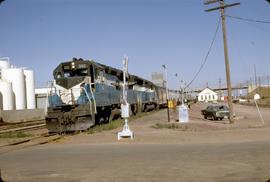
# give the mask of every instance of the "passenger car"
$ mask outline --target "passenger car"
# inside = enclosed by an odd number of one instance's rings
[[[230,114],[229,113],[228,107],[224,105],[211,105],[209,106],[205,109],[201,110],[201,114],[203,115],[205,119],[209,118],[213,118],[213,120],[217,120],[219,119],[221,120],[225,118],[229,118]]]

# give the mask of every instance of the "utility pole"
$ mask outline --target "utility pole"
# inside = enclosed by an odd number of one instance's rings
[[[254,63],[254,72],[255,80],[255,84],[256,90],[258,86],[257,81],[257,76],[256,65]]]
[[[258,91],[260,96],[262,97],[261,92],[261,77],[259,75],[258,80],[258,85],[259,83],[258,87]]]
[[[179,78],[179,103],[181,99],[181,105],[183,102],[182,97],[183,99],[182,93],[182,89],[180,77]],[[177,72],[175,75],[177,79],[179,75],[178,74]]]
[[[267,91],[268,95],[267,93],[268,97],[270,97],[270,92],[269,94],[270,91],[270,87],[269,89],[270,85],[270,78],[268,74],[267,79],[267,84],[268,82],[267,87],[268,88]]]
[[[249,89],[250,85],[249,87],[249,81],[246,81],[247,88],[246,95],[246,101],[248,99]]]
[[[211,8],[204,11],[208,12],[216,10],[220,10],[220,12],[222,20],[223,39],[224,45],[225,64],[226,68],[226,75],[228,94],[228,104],[230,113],[230,117],[229,119],[231,124],[234,123],[233,117],[233,113],[232,96],[231,82],[230,75],[229,57],[228,55],[227,40],[225,18],[225,8],[231,7],[233,6],[240,5],[240,3],[225,4],[224,0],[208,0],[203,3],[206,5],[218,2],[220,6],[213,8]]]
[[[183,106],[184,102],[184,89],[183,80],[179,81],[182,83],[180,84],[181,90],[181,103]]]
[[[169,100],[168,91],[167,76],[167,68],[165,64],[161,66],[164,68],[165,79],[165,83],[166,95],[167,109],[168,122],[170,122],[170,118],[169,105]]]
[[[219,100],[221,100],[221,78],[219,78]]]

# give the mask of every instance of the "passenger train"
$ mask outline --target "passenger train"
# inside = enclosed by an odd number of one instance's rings
[[[70,131],[79,131],[88,129],[92,126],[105,122],[109,122],[120,115],[121,111],[122,95],[123,71],[103,64],[98,63],[92,60],[86,60],[74,58],[72,61],[60,63],[53,72],[54,81],[50,86],[48,94],[46,121],[46,125],[49,132],[56,132],[58,133]],[[130,105],[130,112],[134,115],[140,112],[143,112],[163,107],[167,107],[166,92],[165,88],[158,86],[147,80],[134,75],[129,74],[126,78],[128,82],[127,93],[127,100]],[[177,91],[170,91],[170,95],[177,95]]]

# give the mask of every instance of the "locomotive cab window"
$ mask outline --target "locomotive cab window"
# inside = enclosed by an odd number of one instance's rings
[[[65,78],[70,77],[70,73],[69,72],[65,72],[64,75]]]
[[[68,65],[64,65],[63,68],[65,70],[69,70],[70,68],[70,66]]]
[[[79,75],[80,76],[84,76],[88,75],[88,70],[86,69],[81,69]]]
[[[65,71],[64,73],[64,77],[68,77],[81,76],[87,76],[88,74],[88,70],[86,69],[76,69],[78,70],[69,71]]]
[[[95,71],[96,75],[96,77],[99,82],[103,82],[104,80],[104,70],[98,69],[96,69],[96,73]]]
[[[103,83],[104,81],[104,71],[100,71],[100,78]]]

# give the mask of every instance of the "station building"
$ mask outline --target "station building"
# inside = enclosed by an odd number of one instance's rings
[[[197,97],[199,102],[217,102],[218,98],[218,94],[209,88],[208,87],[204,89],[198,94],[198,96]]]

